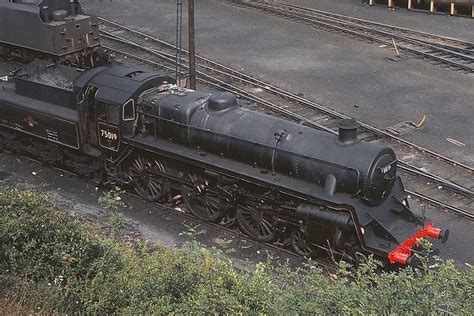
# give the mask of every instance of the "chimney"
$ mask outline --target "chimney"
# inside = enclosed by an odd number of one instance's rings
[[[40,8],[40,16],[42,20],[44,23],[48,23],[50,22],[49,13],[49,8],[48,6],[44,6]]]
[[[345,146],[353,144],[360,142],[360,141],[357,137],[357,131],[358,129],[361,125],[356,120],[352,119],[341,119],[337,124],[338,129],[339,127],[339,135],[337,141],[341,146]]]

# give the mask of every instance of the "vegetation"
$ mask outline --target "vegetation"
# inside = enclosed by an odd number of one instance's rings
[[[109,210],[116,211],[121,208],[126,206],[124,202],[122,201],[121,196],[124,192],[121,188],[117,187],[115,187],[115,188],[104,193],[99,197],[98,202],[102,207]]]
[[[430,266],[425,262],[426,272],[408,268],[397,272],[378,273],[375,262],[370,259],[355,272],[351,273],[348,266],[341,264],[339,273],[328,278],[317,268],[292,269],[286,266],[273,268],[268,264],[258,263],[252,271],[236,269],[230,260],[218,251],[205,249],[196,244],[185,249],[173,250],[144,243],[130,247],[112,237],[104,235],[100,229],[92,224],[69,217],[55,208],[48,196],[32,191],[21,191],[2,185],[0,189],[0,300],[17,306],[19,312],[102,313],[256,313],[279,314],[285,313],[408,314],[448,313],[469,314],[473,311],[474,290],[474,270],[472,265],[461,271],[452,263],[439,260]]]

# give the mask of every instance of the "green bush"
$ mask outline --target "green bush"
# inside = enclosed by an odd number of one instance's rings
[[[18,301],[28,302],[23,311],[110,313],[177,313],[265,313],[269,314],[306,313],[386,314],[473,313],[474,269],[469,265],[465,271],[459,269],[452,263],[439,260],[422,272],[408,268],[397,272],[378,272],[375,263],[370,259],[353,274],[347,265],[341,264],[338,273],[329,277],[318,268],[308,267],[293,269],[286,266],[273,268],[270,264],[258,263],[253,270],[238,270],[220,251],[205,249],[194,243],[185,249],[175,250],[144,244],[131,247],[102,233],[97,227],[66,216],[55,208],[47,196],[31,191],[21,191],[0,185],[0,285],[0,293],[8,290],[9,298],[25,298]]]

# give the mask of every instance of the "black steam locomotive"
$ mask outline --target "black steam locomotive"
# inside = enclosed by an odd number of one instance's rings
[[[63,0],[0,0],[0,55],[15,57],[24,61],[31,61],[36,58],[49,59],[60,62],[66,62],[72,64],[94,66],[99,56],[100,41],[97,17],[87,15],[83,12],[78,0],[67,1]]]
[[[121,67],[97,67],[78,74],[75,69],[61,66],[52,67],[36,65],[18,72],[0,87],[0,145],[8,150],[29,153],[48,163],[65,165],[85,176],[105,175],[108,181],[133,187],[135,191],[148,201],[165,201],[180,194],[189,211],[205,221],[237,223],[244,233],[259,241],[285,240],[299,255],[312,256],[320,249],[329,249],[342,256],[354,256],[355,252],[371,253],[391,263],[409,264],[414,261],[413,250],[419,238],[430,237],[446,240],[448,233],[417,217],[411,212],[402,182],[396,175],[397,159],[390,148],[357,140],[358,123],[352,120],[340,121],[338,137],[239,106],[237,99],[233,94],[223,92],[211,94],[177,88],[172,77]]]

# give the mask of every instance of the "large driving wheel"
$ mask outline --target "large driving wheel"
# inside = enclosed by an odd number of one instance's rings
[[[199,218],[205,221],[214,222],[218,221],[223,215],[223,200],[216,188],[209,188],[207,181],[195,175],[188,175],[189,182],[193,185],[183,185],[181,191],[183,200],[189,211]]]
[[[135,190],[139,195],[148,201],[157,201],[163,197],[164,187],[164,182],[162,177],[157,173],[164,173],[165,171],[164,165],[157,159],[152,159],[139,155],[132,162],[129,168],[129,175]]]
[[[272,216],[263,212],[262,210],[259,210],[257,206],[254,206],[249,203],[239,203],[237,206],[236,215],[236,219],[242,231],[249,236],[256,240],[263,242],[268,242],[274,239],[275,235]]]

